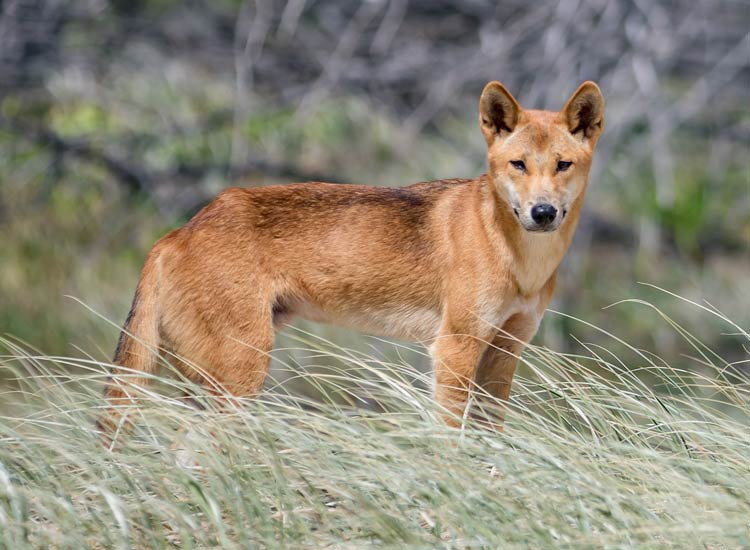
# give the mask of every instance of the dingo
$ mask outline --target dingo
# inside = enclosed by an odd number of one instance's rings
[[[134,372],[153,373],[157,364],[157,352],[167,350],[196,364],[234,396],[251,396],[262,390],[276,331],[295,317],[340,324],[373,333],[429,343],[434,363],[435,399],[447,410],[446,421],[456,426],[465,410],[470,390],[507,401],[519,353],[534,335],[553,292],[557,269],[573,237],[585,194],[593,152],[604,127],[604,99],[595,83],[583,82],[560,112],[524,110],[500,82],[488,83],[479,101],[481,130],[487,143],[489,172],[475,179],[442,180],[395,188],[315,183],[226,190],[182,227],[159,239],[148,255],[113,362]],[[131,395],[122,383],[109,383],[106,394],[112,406],[104,423],[110,427],[119,417],[116,406]],[[195,371],[177,361],[188,378],[199,379]]]

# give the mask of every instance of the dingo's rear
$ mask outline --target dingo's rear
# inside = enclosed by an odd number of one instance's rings
[[[554,289],[556,271],[573,237],[586,189],[593,152],[604,125],[602,94],[593,82],[582,83],[560,112],[525,110],[499,82],[486,85],[480,99],[480,126],[487,143],[489,172],[475,179],[441,180],[397,188],[312,183],[244,189],[228,188],[184,226],[161,239],[149,253],[115,356],[115,363],[136,372],[153,373],[157,353],[166,350],[197,365],[236,397],[259,393],[266,378],[275,331],[296,316],[358,328],[368,332],[421,341],[428,345],[434,360],[435,397],[446,410],[449,423],[456,423],[465,409],[469,392],[507,400],[519,353],[535,333]],[[128,399],[128,387],[113,381],[106,393],[113,405]],[[181,361],[176,361],[187,377],[200,380],[200,375]],[[112,407],[105,425],[117,421],[117,409]]]

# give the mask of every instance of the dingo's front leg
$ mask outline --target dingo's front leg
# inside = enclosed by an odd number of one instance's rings
[[[444,330],[432,346],[431,351],[433,359],[435,382],[435,400],[446,409],[448,413],[445,418],[447,424],[456,427],[461,425],[461,420],[467,405],[472,388],[478,363],[487,346],[487,340],[482,338],[455,330]]]
[[[497,401],[508,401],[513,378],[519,358],[525,346],[533,337],[538,329],[539,317],[533,314],[519,314],[511,317],[498,332],[487,347],[483,354],[476,373],[477,400],[478,410],[476,415],[478,419],[494,429],[502,430],[505,410],[503,405]]]

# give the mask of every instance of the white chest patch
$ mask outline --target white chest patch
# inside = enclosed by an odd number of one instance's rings
[[[524,253],[514,262],[513,273],[521,290],[525,294],[533,294],[539,291],[552,275],[562,260],[566,247],[562,237],[558,231],[550,234],[542,233],[537,234],[527,233],[524,237]]]

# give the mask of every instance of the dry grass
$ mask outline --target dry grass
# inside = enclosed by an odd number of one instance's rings
[[[133,436],[120,438],[112,451],[102,447],[92,421],[102,405],[99,390],[109,366],[97,361],[43,356],[6,339],[0,343],[8,350],[0,366],[20,379],[18,389],[0,396],[7,412],[0,423],[0,548],[172,547],[356,547],[373,545],[400,547],[620,547],[735,548],[750,546],[750,426],[750,395],[741,364],[730,365],[714,355],[667,316],[663,318],[691,346],[693,359],[684,356],[667,362],[603,333],[598,345],[582,345],[578,355],[563,355],[544,348],[529,348],[518,377],[504,435],[486,432],[467,425],[462,431],[444,428],[428,393],[426,376],[402,361],[388,362],[305,335],[299,336],[309,367],[295,372],[319,394],[314,400],[285,392],[286,383],[231,411],[220,413],[211,398],[173,378],[162,378],[159,392],[143,394],[133,414],[139,426]],[[708,307],[703,314],[728,324],[744,346],[749,335]],[[198,392],[204,411],[186,404],[179,396],[185,388]]]

